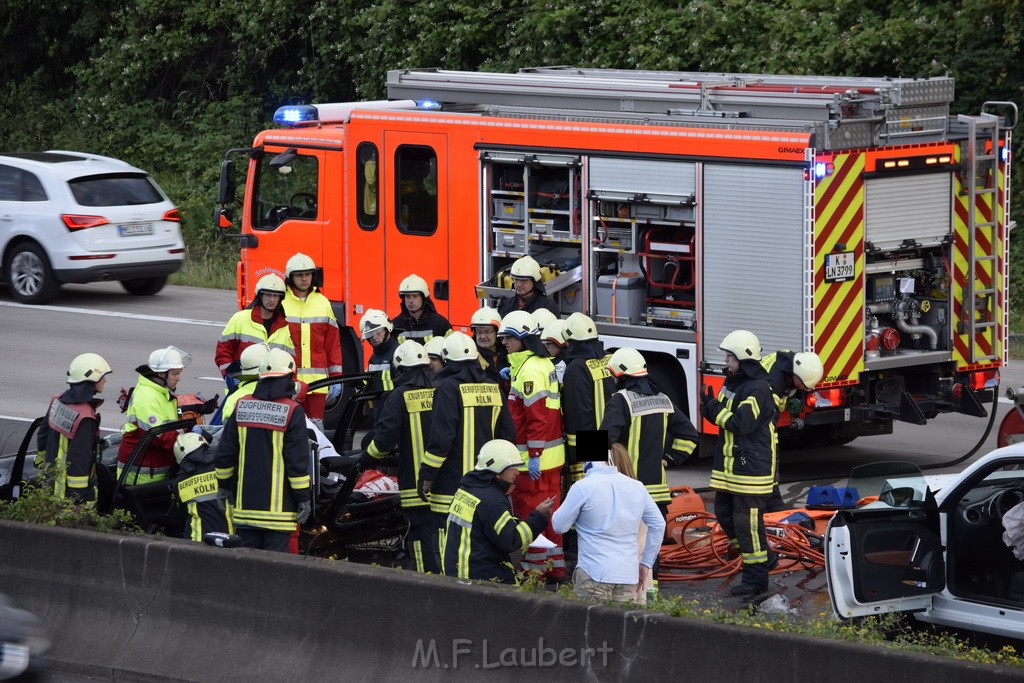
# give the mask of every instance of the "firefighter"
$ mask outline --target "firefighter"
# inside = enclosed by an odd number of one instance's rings
[[[198,542],[202,542],[204,534],[211,532],[233,533],[233,526],[226,510],[220,503],[218,496],[218,482],[216,477],[213,452],[209,446],[209,440],[202,434],[189,432],[178,436],[175,443],[174,452],[179,468],[175,491],[180,504],[186,508],[189,518],[188,526],[185,537]]]
[[[565,337],[565,321],[556,319],[540,326],[540,337],[543,345],[549,357],[554,365],[559,386],[563,385],[566,362],[563,356],[568,342]]]
[[[291,397],[295,388],[296,363],[288,352],[276,348],[269,351],[260,366],[259,378],[253,393],[239,399],[234,412],[224,425],[215,458],[220,499],[234,506],[233,517],[236,533],[247,547],[285,552],[297,524],[305,522],[311,512],[310,453],[304,410]]]
[[[250,344],[262,342],[266,343],[272,348],[278,348],[293,354],[294,346],[282,302],[287,290],[284,281],[274,273],[263,276],[257,283],[254,292],[254,299],[250,307],[237,312],[229,319],[216,346],[215,361],[230,390],[234,389],[234,382],[229,377],[229,373],[236,370],[242,350]]]
[[[501,323],[501,317],[497,310],[488,306],[484,306],[476,311],[472,316],[470,326],[482,366],[493,381],[500,383],[504,380],[500,375],[501,370],[508,367],[507,353],[503,345],[498,342],[497,333]]]
[[[610,357],[605,351],[603,343],[599,340],[596,324],[588,315],[577,312],[570,315],[565,323],[564,337],[568,340],[564,358],[566,365],[563,381],[563,419],[567,443],[567,455],[572,480],[577,481],[583,478],[582,462],[577,461],[575,452],[577,432],[598,429],[604,418],[607,401],[615,389],[615,380],[608,368]]]
[[[802,403],[794,397],[798,391],[812,391],[824,374],[823,364],[815,352],[795,352],[787,350],[781,350],[763,357],[760,362],[768,372],[768,380],[776,406],[777,412],[775,421],[776,429],[782,413],[789,409],[791,400],[797,401],[793,408],[795,415],[799,415],[802,410]],[[764,510],[768,513],[789,509],[782,498],[777,481]]]
[[[259,377],[260,366],[270,351],[270,347],[263,343],[248,345],[241,353],[238,370],[234,372],[234,377],[238,384],[236,390],[227,396],[222,407],[222,415],[225,420],[233,413],[238,399],[251,394],[254,390]]]
[[[496,581],[508,584],[515,583],[516,573],[511,561],[511,553],[528,546],[549,522],[554,504],[552,497],[541,501],[523,521],[514,516],[508,497],[515,488],[522,457],[518,448],[508,440],[496,439],[483,444],[475,468],[462,478],[448,514],[443,555],[444,574],[466,580]]]
[[[515,429],[497,383],[488,378],[479,365],[476,347],[471,338],[460,332],[453,332],[444,341],[445,367],[439,376],[434,395],[429,438],[417,482],[421,499],[428,500],[438,528],[443,530],[447,522],[448,508],[463,476],[472,469],[477,453],[477,446],[495,438],[515,439]]]
[[[151,352],[147,364],[137,366],[136,371],[141,377],[128,395],[124,409],[126,414],[118,454],[118,478],[134,448],[150,429],[179,419],[177,403],[174,394],[183,370],[191,362],[191,355],[176,347],[170,346]],[[146,453],[135,461],[133,468],[126,481],[128,485],[142,484],[167,479],[175,462],[173,448],[178,432],[173,430],[162,433],[150,441]]]
[[[444,337],[452,330],[448,320],[437,311],[431,298],[427,283],[423,278],[412,273],[399,284],[399,294],[401,301],[401,312],[392,321],[399,345],[408,338],[424,344],[433,337]]]
[[[725,352],[726,379],[717,399],[709,386],[700,395],[702,415],[720,428],[711,472],[710,487],[716,491],[714,513],[723,531],[738,546],[742,559],[742,581],[731,589],[733,594],[742,598],[752,599],[768,590],[768,574],[778,557],[768,547],[764,529],[763,512],[774,485],[776,473],[775,405],[767,378],[769,373],[760,365],[761,347],[756,335],[746,330],[737,330],[727,335],[718,347]]]
[[[329,300],[322,294],[314,283],[316,266],[312,258],[302,253],[297,253],[286,262],[285,275],[287,287],[283,303],[299,370],[297,379],[307,384],[328,377],[340,376],[342,372],[342,359],[339,327]],[[323,420],[326,400],[336,401],[341,393],[342,385],[337,384],[307,392],[302,404],[308,418]]]
[[[361,318],[360,323],[361,338],[369,342],[373,350],[367,365],[367,372],[372,373],[367,385],[369,390],[382,392],[381,398],[372,402],[373,419],[376,423],[388,394],[395,387],[392,376],[393,358],[399,344],[392,335],[393,325],[382,310],[368,309]]]
[[[95,396],[103,391],[107,377],[112,371],[106,361],[96,353],[84,353],[73,359],[66,374],[69,389],[52,397],[43,423],[37,436],[37,445],[45,454],[45,463],[54,466],[54,495],[59,498],[67,498],[76,502],[94,504],[96,497],[96,464],[98,456],[100,417],[96,411],[104,401]]]
[[[609,360],[607,366],[616,383],[616,390],[609,399],[600,428],[608,432],[609,445],[618,443],[626,447],[638,480],[643,483],[664,516],[671,501],[665,470],[667,466],[685,461],[694,452],[698,438],[697,431],[683,412],[664,394],[660,392],[650,379],[645,359],[636,349],[625,347],[617,350]]]
[[[444,357],[443,353],[444,341],[445,337],[434,337],[423,345],[429,361],[429,370],[431,374],[433,383],[436,386],[437,377],[444,368]]]
[[[400,344],[395,353],[395,388],[385,402],[380,419],[374,425],[373,436],[366,450],[363,464],[372,466],[383,457],[398,451],[398,478],[401,505],[409,523],[409,530],[405,542],[406,552],[415,570],[424,573],[440,573],[437,540],[437,527],[428,503],[418,496],[417,480],[422,462],[425,446],[429,442],[432,404],[434,391],[428,356],[423,346],[412,339]]]
[[[547,309],[557,316],[559,310],[552,299],[548,297],[543,286],[540,266],[536,260],[528,255],[518,259],[513,263],[510,273],[513,279],[513,285],[514,295],[508,297],[502,301],[498,308],[499,313],[503,319],[508,313],[517,310],[523,310],[531,313],[541,308]]]
[[[511,370],[511,386],[508,399],[509,411],[516,429],[515,444],[529,455],[513,492],[512,503],[517,514],[525,517],[543,500],[553,496],[557,510],[561,487],[561,475],[566,460],[559,388],[554,367],[544,351],[535,319],[527,311],[513,311],[503,318],[498,334],[507,351]],[[539,548],[530,548],[523,567],[533,569],[541,562],[550,565],[547,578],[558,581],[566,576],[561,536],[549,525],[544,535],[556,546],[546,551],[542,560]]]

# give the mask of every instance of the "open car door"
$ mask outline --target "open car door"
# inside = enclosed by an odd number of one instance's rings
[[[878,500],[857,509],[837,511],[826,529],[826,571],[830,598],[836,615],[842,619],[890,612],[923,610],[931,606],[931,597],[945,587],[944,550],[939,531],[939,513],[935,500],[917,466],[910,463],[876,463],[856,468],[849,484],[861,496],[878,496]]]

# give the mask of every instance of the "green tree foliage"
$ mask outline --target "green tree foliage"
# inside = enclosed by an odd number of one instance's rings
[[[204,0],[79,1],[9,0],[0,11],[0,106],[0,138],[5,149],[79,149],[120,157],[151,172],[182,209],[188,246],[231,252],[231,245],[215,241],[210,226],[219,160],[226,149],[245,145],[281,103],[291,101],[341,101],[384,97],[386,70],[419,67],[499,71],[553,64],[611,68],[921,77],[948,74],[957,78],[956,113],[978,112],[986,100],[1020,100],[1024,77],[1024,0],[912,0],[902,3],[795,0],[507,0],[316,0],[310,3]],[[1013,243],[1013,290],[1024,280],[1024,263]],[[1014,200],[1022,194],[1014,178]]]

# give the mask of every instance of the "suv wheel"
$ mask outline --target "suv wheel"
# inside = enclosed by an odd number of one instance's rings
[[[48,259],[40,246],[30,242],[24,242],[12,247],[5,264],[5,277],[10,292],[15,299],[25,304],[47,304],[55,298],[59,290],[59,286],[49,264]]]
[[[156,294],[163,289],[167,282],[167,276],[147,278],[141,278],[121,281],[122,287],[130,294],[138,296],[147,296]]]

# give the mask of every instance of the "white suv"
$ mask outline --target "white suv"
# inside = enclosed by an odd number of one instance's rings
[[[52,151],[45,152],[0,154],[0,252],[3,278],[12,296],[22,303],[43,304],[55,298],[61,284],[116,280],[132,295],[152,295],[163,289],[169,275],[180,269],[184,255],[178,210],[146,172],[113,158],[74,152]]]

